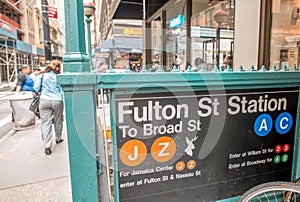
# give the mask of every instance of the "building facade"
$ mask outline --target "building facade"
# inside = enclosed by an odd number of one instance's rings
[[[108,37],[109,31],[111,24],[110,14],[111,10],[111,0],[94,0],[94,5],[95,3],[96,10],[94,18],[95,27],[94,36],[94,44],[99,44],[103,41]]]
[[[94,32],[92,32],[94,37],[91,38],[93,38],[92,47],[94,51],[93,64],[94,67],[96,68],[105,62],[107,62],[109,57],[109,53],[102,53],[95,51],[96,47],[104,41],[109,37],[109,31],[112,25],[110,16],[111,8],[111,0],[94,0],[95,8],[96,6],[96,11],[93,17],[94,17]]]
[[[60,59],[64,55],[66,51],[65,49],[66,45],[65,40],[64,16],[64,3],[63,1],[53,0],[48,0],[48,6],[54,9],[56,9],[57,14],[57,18],[53,18],[49,17],[50,41],[51,39],[51,50],[52,56],[54,59],[56,58]],[[35,33],[39,35],[41,37],[41,41],[37,44],[36,45],[42,48],[44,48],[44,42],[43,44],[44,39],[43,30],[43,24],[42,19],[43,21],[42,12],[42,1],[36,1],[35,5],[36,11],[36,15],[35,19],[36,21],[41,23],[40,26],[35,27]]]
[[[290,69],[300,65],[299,50],[300,33],[299,28],[300,24],[299,20],[300,0],[255,0],[247,1],[225,0],[171,0],[158,2],[154,0],[149,0],[145,6],[146,15],[144,28],[146,35],[144,58],[149,65],[156,63],[162,64],[166,70],[170,70],[174,64],[180,63],[184,66],[191,65],[195,67],[204,66],[209,70],[216,64],[223,69],[229,65],[235,69],[241,65],[247,69],[252,65],[256,68],[264,65],[268,68],[275,67],[278,69],[284,66]],[[130,1],[120,0],[116,0],[112,9],[111,19],[122,19],[126,18],[137,19],[142,19],[143,5],[141,0]],[[135,11],[135,15],[131,14]]]
[[[43,22],[41,1],[35,0],[0,0],[0,82],[11,82],[15,80],[19,69],[23,64],[27,64],[32,68],[38,65],[45,63],[44,50]],[[64,18],[64,10],[63,1],[55,1],[51,0],[48,5],[59,9],[58,10],[58,19],[50,19],[52,50],[53,56],[62,57],[65,52]]]
[[[57,19],[55,18],[49,18],[50,30],[50,34],[52,53],[52,57],[54,58],[61,59],[65,53],[66,51],[65,33],[64,22],[64,1],[56,0],[48,0],[48,5],[53,8],[57,9]]]

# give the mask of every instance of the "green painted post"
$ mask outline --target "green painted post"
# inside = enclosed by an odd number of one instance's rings
[[[72,78],[67,75],[62,75],[59,79],[61,84],[62,84],[65,95],[65,107],[67,127],[69,156],[71,177],[72,193],[73,201],[98,201],[97,165],[96,150],[95,137],[97,133],[96,126],[95,116],[96,111],[95,106],[96,103],[94,90],[95,88],[96,79],[95,75],[76,75]],[[88,79],[91,82],[87,82]]]
[[[58,76],[57,81],[63,88],[65,95],[65,106],[67,130],[70,167],[72,191],[72,195],[73,201],[98,201],[98,182],[97,169],[96,146],[97,125],[96,118],[96,99],[95,95],[96,83],[96,78],[95,74],[90,73],[90,67],[89,58],[86,54],[84,26],[83,0],[65,0],[65,18],[66,40],[66,46],[67,52],[63,58],[64,63],[63,68],[64,74]]]
[[[83,4],[83,0],[64,0],[65,10],[65,21],[66,43],[66,49],[67,53],[63,57],[64,64],[63,69],[64,67],[64,72],[90,72],[90,67],[89,58],[86,52],[85,34],[84,29],[84,19]]]

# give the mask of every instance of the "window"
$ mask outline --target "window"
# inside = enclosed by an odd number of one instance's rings
[[[5,15],[9,18],[11,19],[12,17],[11,10],[7,8],[5,10]]]
[[[271,32],[269,56],[270,66],[276,66],[278,70],[278,68],[284,66],[288,67],[290,70],[294,65],[299,66],[300,64],[300,10],[300,0],[272,0],[272,19]]]
[[[228,65],[232,67],[233,55],[233,46],[234,40],[233,36],[234,28],[234,20],[235,16],[234,13],[235,5],[234,0],[213,1],[210,6],[206,0],[193,0],[192,10],[191,25],[191,60],[192,66],[195,66],[198,70],[204,66],[208,70],[212,70],[214,65],[217,65],[223,69]]]
[[[29,33],[29,42],[30,44],[34,44],[34,35],[31,33]]]
[[[185,61],[186,57],[186,53],[185,49],[186,45],[186,1],[182,0],[179,0],[169,8],[166,11],[166,68],[167,70],[171,70],[175,64],[176,64],[182,68],[184,68],[187,61]]]
[[[13,20],[19,24],[20,24],[20,16],[18,14],[14,13],[14,16]]]
[[[160,16],[151,22],[151,33],[152,55],[152,63],[161,64],[162,64],[162,53],[163,55],[162,48],[162,36],[163,32],[162,27],[162,21]]]
[[[17,34],[18,40],[23,40],[23,33],[22,35],[19,31]]]

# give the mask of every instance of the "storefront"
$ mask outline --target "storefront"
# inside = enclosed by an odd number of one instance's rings
[[[131,21],[131,22],[119,20],[120,21],[114,21],[111,30],[110,36],[106,40],[101,43],[95,48],[96,60],[96,65],[97,67],[105,62],[107,65],[111,64],[117,68],[124,69],[129,66],[133,69],[141,69],[142,53],[142,36],[141,21]]]
[[[179,0],[162,3],[161,7],[154,12],[148,6],[146,10],[152,11],[152,15],[148,15],[146,20],[147,28],[151,29],[146,38],[151,40],[146,44],[146,48],[152,53],[147,55],[147,64],[162,64],[165,69],[169,70],[175,65],[186,66],[191,65],[198,69],[204,66],[209,70],[215,65],[219,66],[223,69],[229,65],[236,69],[241,65],[247,69],[253,64],[255,68],[264,65],[268,68],[274,66],[278,69],[282,66],[287,66],[290,70],[294,65],[299,66],[300,28],[300,24],[298,18],[300,18],[300,0],[268,0],[264,1],[258,0],[246,1],[224,0]]]
[[[300,63],[300,20],[298,20],[300,17],[300,0],[272,0],[271,16],[272,16],[271,22],[271,26],[269,44],[270,49],[268,51],[269,56],[270,60],[270,66],[282,66],[284,65],[290,68],[294,65],[299,67]]]
[[[184,66],[186,64],[194,66],[199,69],[201,65],[206,65],[208,69],[214,64],[222,66],[227,65],[232,65],[233,45],[234,13],[234,1],[227,0],[220,2],[217,1],[208,3],[207,1],[199,0],[193,0],[191,9],[187,9],[188,6],[187,1],[181,0],[167,8],[157,17],[151,22],[153,30],[152,33],[152,63],[162,62],[163,55],[163,51],[159,51],[165,48],[166,56],[165,61],[166,69],[170,69],[175,64]],[[165,47],[162,47],[161,44],[162,34],[165,33]],[[187,43],[190,43],[190,51],[187,51]],[[163,28],[163,24],[165,24],[165,29]]]

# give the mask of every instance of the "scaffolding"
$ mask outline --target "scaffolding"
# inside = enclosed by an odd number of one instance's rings
[[[0,37],[1,44],[0,45],[0,82],[5,81],[10,82],[14,81],[17,76],[18,72],[17,69],[18,69],[16,48],[15,47],[15,41],[14,39],[10,39],[7,37]]]
[[[26,52],[19,50],[19,46],[16,39],[0,34],[0,84],[1,86],[1,82],[14,82],[16,79],[18,74],[18,70],[21,66],[25,64],[28,65],[32,71],[34,67],[41,64],[40,57],[44,57],[41,55],[39,55],[35,52]],[[19,5],[20,6],[19,11],[23,13],[26,11],[28,5],[35,5],[34,0],[26,0],[28,1],[21,0],[17,0],[13,3],[6,1],[6,4],[9,4],[13,6]]]
[[[35,66],[40,65],[39,57],[36,54],[24,52],[16,49],[16,40],[4,36],[0,36],[0,83],[4,81],[9,83],[10,82],[14,82],[17,77],[18,73],[18,69],[23,65],[25,64],[29,66],[32,71]]]

